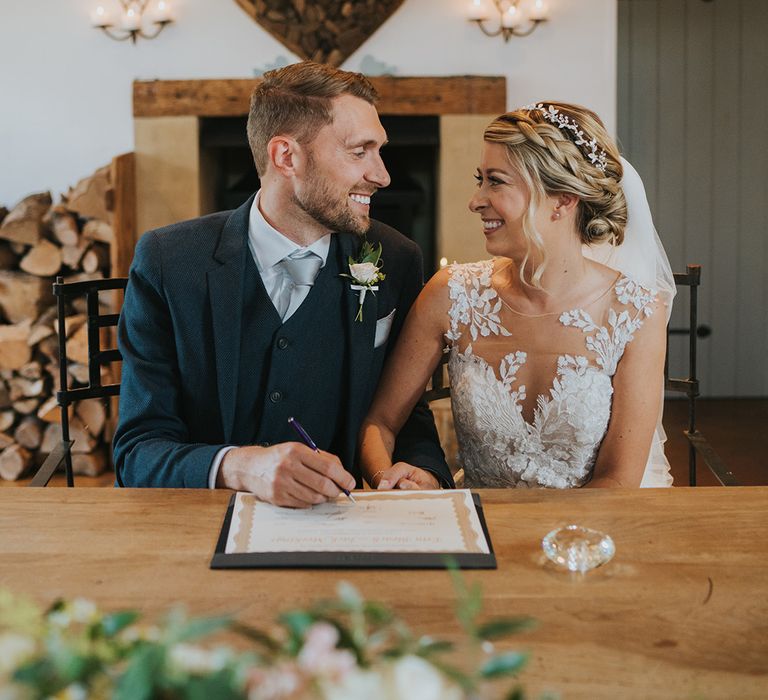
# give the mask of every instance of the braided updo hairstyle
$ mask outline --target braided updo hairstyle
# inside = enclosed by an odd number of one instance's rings
[[[523,222],[523,228],[528,244],[528,253],[520,267],[521,277],[526,281],[523,271],[535,247],[542,262],[527,282],[538,288],[546,262],[543,242],[533,223],[536,206],[546,197],[565,193],[575,195],[579,200],[576,223],[583,244],[592,244],[609,241],[615,245],[622,244],[627,220],[627,209],[623,191],[620,186],[623,170],[618,150],[598,116],[590,110],[576,105],[549,101],[542,103],[545,108],[551,106],[577,124],[588,140],[594,139],[598,148],[606,154],[604,172],[586,156],[590,150],[586,144],[576,145],[573,132],[546,120],[541,109],[521,109],[499,116],[484,131],[484,141],[506,146],[507,154],[512,166],[523,180],[531,193],[531,202]]]

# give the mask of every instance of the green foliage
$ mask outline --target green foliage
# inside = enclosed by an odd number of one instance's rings
[[[527,661],[527,656],[517,652],[507,652],[493,656],[480,668],[480,675],[484,678],[496,678],[515,674],[521,670]]]
[[[115,636],[123,630],[138,620],[139,614],[134,611],[123,611],[112,614],[105,615],[100,624],[101,632],[105,637],[110,638]]]
[[[528,628],[532,624],[527,618],[482,620],[482,593],[478,582],[467,583],[453,562],[447,565],[457,594],[456,616],[465,634],[464,644],[413,634],[408,625],[384,604],[366,600],[354,586],[341,582],[335,599],[318,601],[307,608],[288,610],[277,616],[278,627],[268,632],[237,622],[228,616],[189,618],[181,608],[172,609],[158,626],[143,624],[138,613],[126,610],[102,615],[88,600],[57,601],[46,611],[0,590],[0,643],[15,656],[0,668],[0,698],[10,682],[28,689],[32,698],[67,697],[111,698],[115,700],[190,699],[243,700],[271,676],[295,678],[302,693],[291,698],[325,697],[324,692],[348,672],[378,673],[382,683],[392,683],[392,667],[410,659],[410,667],[441,676],[446,689],[459,688],[468,695],[476,694],[488,684],[517,674],[524,667],[527,655],[512,651],[495,652],[489,640],[498,640]],[[210,644],[210,637],[222,632],[239,635],[253,645],[253,649],[238,651]],[[524,697],[519,687],[508,689],[507,700],[520,700]],[[407,697],[407,691],[386,697]],[[380,255],[374,248],[367,255]]]

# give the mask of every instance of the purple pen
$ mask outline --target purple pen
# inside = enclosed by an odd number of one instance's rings
[[[306,445],[316,452],[320,451],[316,444],[306,431],[296,419],[289,416],[288,421],[289,424],[299,436]],[[341,488],[342,492],[354,503],[356,502],[350,491],[344,488]]]

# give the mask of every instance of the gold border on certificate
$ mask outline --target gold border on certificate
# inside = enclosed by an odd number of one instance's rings
[[[325,548],[315,542],[311,547],[302,546],[299,537],[296,544],[286,543],[285,528],[292,528],[291,513],[295,513],[297,532],[311,522],[318,539],[324,536],[323,523],[328,521],[328,506],[338,505],[344,508],[344,516],[352,516],[349,524],[354,524],[355,506],[342,498],[333,503],[301,511],[279,508],[259,501],[251,494],[237,493],[225,551],[229,554],[238,553],[320,551],[397,552],[406,553],[461,553],[484,554],[490,551],[470,490],[446,490],[441,491],[396,491],[380,492],[372,491],[356,492],[355,497],[361,505],[368,501],[403,504],[406,500],[424,503],[428,510],[430,501],[435,505],[433,518],[438,516],[443,520],[444,538],[454,542],[461,539],[461,546],[448,548],[440,544],[431,549],[429,543],[420,546],[405,543],[376,545],[375,531],[367,529],[364,517],[360,522],[359,539],[341,547],[330,545]],[[276,533],[276,544],[269,544],[269,534],[265,534],[264,528],[274,529]],[[436,507],[450,503],[451,521],[445,523],[445,508]],[[386,508],[376,516],[386,519]],[[419,534],[417,522],[413,530],[414,537]],[[394,520],[402,509],[393,509]],[[313,513],[318,514],[313,523]],[[332,526],[326,532],[332,533]],[[258,534],[253,530],[259,528]]]

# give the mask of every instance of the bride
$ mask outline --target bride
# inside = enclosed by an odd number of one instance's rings
[[[674,292],[673,276],[653,226],[641,179],[619,153],[596,114],[584,108],[549,101],[502,115],[487,126],[476,192],[468,206],[480,216],[490,261],[452,265],[432,277],[413,306],[361,431],[361,463],[366,480],[375,488],[438,488],[433,475],[403,462],[391,465],[394,440],[447,347],[453,414],[465,487],[547,487],[551,488],[669,486],[672,482],[664,455],[661,422],[666,325]]]

